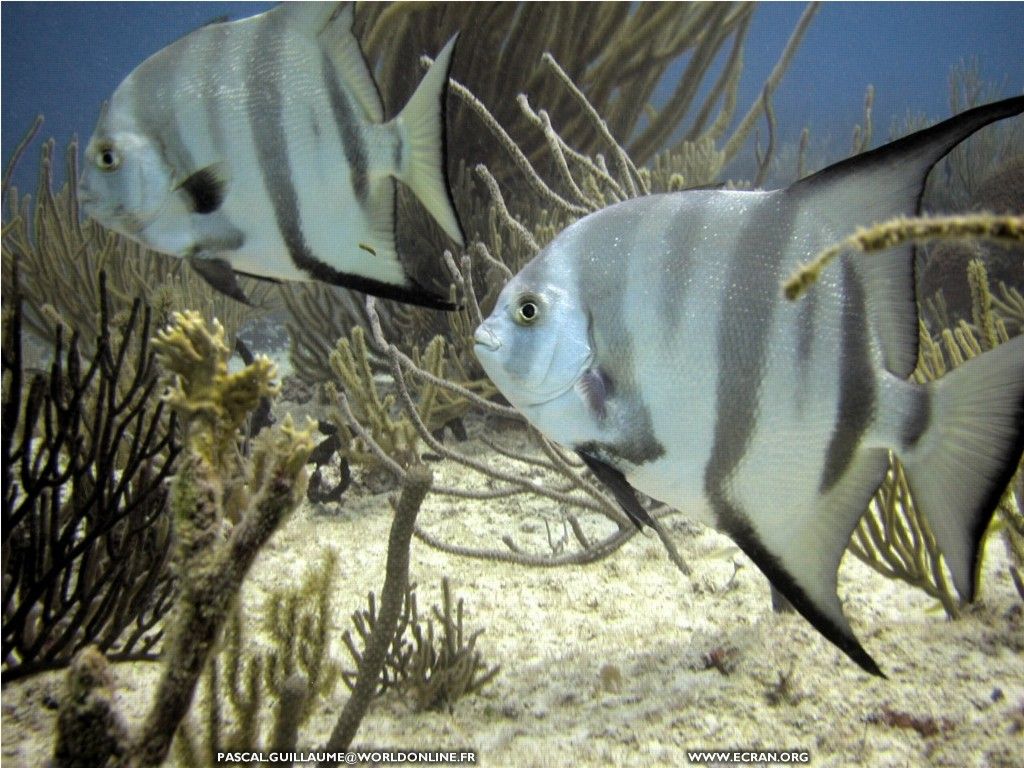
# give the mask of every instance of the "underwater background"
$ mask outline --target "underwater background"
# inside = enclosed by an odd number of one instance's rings
[[[977,58],[982,80],[999,83],[1007,96],[1024,88],[1024,58],[1020,54],[1024,24],[1024,3],[948,2],[893,3],[883,2],[825,3],[809,30],[775,95],[780,141],[794,143],[804,125],[812,127],[814,143],[821,142],[829,161],[845,149],[852,126],[860,120],[865,85],[874,84],[876,124],[884,138],[892,124],[913,113],[938,118],[948,111],[948,73],[959,62]],[[2,157],[7,158],[38,112],[47,118],[45,133],[64,145],[76,132],[83,143],[93,128],[100,104],[140,61],[202,24],[221,17],[243,18],[268,9],[273,3],[122,3],[55,3],[11,2],[2,5]],[[754,13],[739,91],[740,104],[750,103],[759,91],[804,6],[800,3],[763,3]],[[667,70],[661,98],[681,71],[686,58]],[[26,164],[17,175],[18,186],[27,189],[33,172]],[[473,45],[471,32],[462,45]],[[715,63],[721,68],[724,54]]]
[[[2,3],[2,156],[5,170],[39,113],[46,119],[3,183],[4,430],[3,764],[92,766],[121,749],[144,765],[212,766],[217,751],[360,747],[473,750],[484,765],[681,765],[695,748],[807,749],[812,765],[1024,766],[1024,487],[1018,470],[985,537],[979,600],[968,605],[955,593],[896,461],[853,536],[839,576],[843,609],[889,679],[864,675],[798,615],[774,612],[767,582],[729,539],[650,502],[668,537],[640,536],[576,457],[539,437],[497,394],[473,357],[471,334],[507,279],[571,221],[624,197],[729,182],[741,188],[781,185],[978,103],[1024,93],[1024,3],[563,4],[358,5],[354,29],[392,116],[424,75],[418,59],[461,30],[449,96],[448,171],[467,239],[466,253],[451,253],[451,278],[468,306],[450,315],[422,310],[319,284],[245,284],[252,308],[215,294],[179,260],[154,253],[80,217],[70,179],[104,100],[143,59],[204,23],[263,12],[270,3]],[[1024,330],[1024,270],[1018,249],[960,241],[920,249],[918,296],[924,326],[918,380],[929,381]],[[939,166],[924,197],[927,210],[1024,212],[1024,117],[980,131]],[[399,195],[400,245],[438,260],[450,245],[409,196]],[[174,686],[158,659],[163,652],[191,684]],[[377,674],[359,674],[366,657],[378,659]],[[761,98],[775,69],[768,107]]]

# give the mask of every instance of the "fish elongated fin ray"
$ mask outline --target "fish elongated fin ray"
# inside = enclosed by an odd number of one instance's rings
[[[224,259],[212,258],[203,258],[199,256],[188,257],[189,265],[212,287],[219,292],[244,304],[252,306],[250,301],[238,283],[236,274],[228,262]]]
[[[582,451],[577,451],[579,455],[586,465],[595,475],[611,492],[622,509],[639,530],[646,526],[656,528],[654,521],[640,503],[635,490],[627,481],[623,473],[606,463]]]
[[[353,3],[344,3],[318,34],[321,44],[336,68],[341,80],[348,85],[369,120],[374,123],[383,123],[383,103],[378,89],[352,30],[353,16]]]
[[[1024,95],[970,109],[933,126],[835,164],[793,184],[786,193],[799,197],[802,206],[818,220],[849,222],[851,231],[855,225],[865,226],[901,215],[917,215],[927,176],[932,167],[955,146],[986,125],[1024,112]],[[913,246],[905,246],[877,258],[855,258],[852,263],[865,286],[869,313],[883,353],[886,368],[896,376],[906,379],[914,370],[918,355],[918,319],[915,293]]]
[[[1024,336],[1019,336],[973,359],[929,386],[929,425],[912,450],[900,452],[911,493],[919,512],[926,517],[952,576],[958,594],[971,601],[977,584],[980,542],[1004,490],[1019,465],[1024,447]]]
[[[447,174],[446,151],[446,119],[445,115],[448,75],[458,35],[454,35],[438,55],[412,97],[394,121],[401,137],[403,152],[397,178],[408,186],[449,237],[462,247],[465,241],[451,195]]]
[[[824,636],[867,672],[883,677],[881,670],[854,635],[844,615],[837,592],[838,568],[852,533],[884,476],[888,463],[888,454],[885,450],[863,451],[855,457],[842,479],[825,494],[803,503],[787,502],[782,516],[779,509],[744,509],[732,501],[727,489],[720,489],[710,497],[720,528],[729,535],[754,562],[783,597]]]

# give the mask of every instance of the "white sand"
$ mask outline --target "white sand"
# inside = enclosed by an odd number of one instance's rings
[[[539,569],[451,557],[414,540],[411,577],[417,584],[421,612],[440,601],[440,580],[446,575],[465,602],[467,628],[487,630],[477,643],[487,662],[501,664],[501,674],[479,695],[457,701],[453,712],[415,713],[396,698],[386,696],[371,708],[357,736],[357,744],[394,748],[474,749],[481,764],[494,766],[687,765],[687,749],[808,749],[814,766],[1024,766],[1024,608],[1007,575],[1002,541],[990,541],[980,599],[959,621],[949,622],[924,593],[881,577],[848,555],[840,572],[840,592],[854,631],[890,679],[876,679],[862,672],[797,615],[773,615],[766,581],[725,537],[676,522],[672,527],[679,548],[695,570],[686,578],[670,564],[656,538],[637,536],[615,555],[592,566]],[[364,607],[366,592],[380,589],[391,512],[382,494],[373,495],[356,484],[338,505],[304,505],[277,534],[255,565],[245,596],[247,611],[258,610],[264,589],[296,577],[329,545],[341,553],[336,608],[336,659],[350,662],[339,640],[353,610]],[[526,497],[474,503],[431,495],[419,515],[422,526],[451,542],[501,547],[500,536],[509,532],[522,545],[547,547],[543,518],[557,519],[551,502]],[[47,674],[11,686],[3,692],[3,766],[41,766],[51,748],[54,713],[41,703],[59,690],[60,674]],[[137,723],[153,681],[156,664],[117,665],[120,704],[130,721]],[[322,744],[348,693],[341,683],[303,731],[302,745],[313,749]],[[931,736],[878,722],[886,710],[935,720],[941,731]],[[727,676],[705,665],[704,654],[721,645],[735,649],[735,669]],[[792,669],[792,700],[771,706],[767,696],[780,674]],[[480,477],[456,477],[457,467],[434,465],[437,482],[484,483]]]

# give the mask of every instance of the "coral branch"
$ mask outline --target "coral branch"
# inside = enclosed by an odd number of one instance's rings
[[[419,509],[433,481],[429,468],[418,466],[412,468],[406,473],[400,498],[396,506],[389,538],[385,580],[381,593],[381,603],[372,634],[368,639],[362,657],[356,682],[351,695],[336,723],[324,751],[341,752],[348,749],[369,704],[377,690],[378,680],[397,628],[408,583],[410,543]],[[324,763],[331,766],[338,763]]]
[[[818,279],[823,269],[838,256],[849,251],[869,254],[894,248],[909,242],[922,242],[940,240],[978,239],[1024,245],[1024,216],[981,214],[910,218],[900,217],[866,228],[859,228],[853,235],[819,253],[814,259],[800,267],[783,285],[784,295],[791,301],[801,297]]]

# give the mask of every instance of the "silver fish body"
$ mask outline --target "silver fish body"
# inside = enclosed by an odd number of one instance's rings
[[[215,286],[242,299],[233,272],[280,280],[319,280],[428,306],[448,307],[440,288],[447,280],[424,284],[435,273],[401,261],[395,246],[395,179],[406,183],[453,241],[464,241],[450,197],[444,165],[444,101],[454,39],[443,49],[405,108],[395,119],[384,123],[382,102],[351,29],[351,4],[285,3],[256,17],[204,26],[148,58],[121,83],[103,110],[87,150],[79,192],[85,211],[100,222],[159,251],[187,258]]]
[[[491,315],[476,331],[476,354],[496,386],[544,435],[579,452],[622,503],[635,488],[720,529],[733,538],[791,604],[864,669],[880,675],[879,669],[851,632],[836,593],[838,565],[853,530],[885,475],[890,450],[902,459],[919,508],[927,515],[960,594],[973,596],[979,539],[1024,450],[1024,337],[1017,337],[925,387],[907,381],[917,361],[918,325],[910,247],[875,257],[844,256],[799,303],[786,302],[779,286],[796,267],[859,227],[900,214],[916,214],[925,177],[935,161],[984,124],[1024,111],[1024,97],[982,107],[862,156],[837,164],[786,189],[762,192],[694,190],[629,200],[592,214],[565,229],[504,288]],[[622,504],[639,525],[638,504]]]

